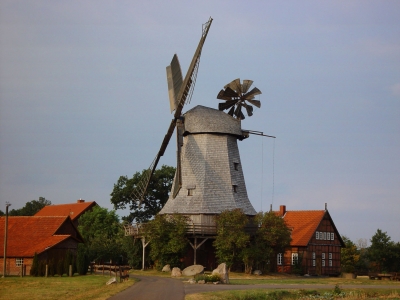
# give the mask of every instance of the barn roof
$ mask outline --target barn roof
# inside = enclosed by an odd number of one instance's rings
[[[93,207],[97,205],[98,204],[94,201],[90,202],[86,202],[83,200],[77,200],[77,203],[62,204],[50,205],[46,206],[34,215],[37,216],[70,216],[71,219],[74,220]]]
[[[71,238],[78,242],[82,242],[82,239],[79,233],[68,216],[60,216],[52,217],[46,216],[42,217],[34,216],[18,216],[14,217],[8,217],[7,257],[33,257],[35,253],[39,254],[44,251],[55,246],[64,241]],[[0,217],[0,241],[4,241],[5,225],[5,217]],[[4,256],[4,247],[0,247],[0,256]]]

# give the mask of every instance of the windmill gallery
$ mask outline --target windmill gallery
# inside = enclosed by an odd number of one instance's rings
[[[226,85],[217,95],[217,99],[222,101],[216,109],[199,105],[183,113],[184,104],[190,101],[197,75],[202,49],[212,22],[211,18],[203,27],[201,38],[185,77],[183,78],[178,58],[176,53],[167,69],[167,77],[169,93],[170,108],[174,115],[157,155],[132,193],[132,197],[141,203],[160,158],[164,153],[175,130],[176,133],[177,153],[176,171],[168,200],[159,213],[161,215],[171,215],[176,214],[184,216],[187,221],[187,229],[186,238],[191,246],[184,260],[184,265],[201,264],[209,270],[217,266],[213,242],[216,236],[217,216],[224,211],[240,209],[250,220],[257,214],[248,197],[237,142],[248,138],[251,133],[267,136],[261,133],[242,129],[241,124],[245,117],[243,110],[249,116],[253,116],[253,107],[261,108],[261,102],[254,97],[262,93],[257,87],[251,88],[253,81],[236,79]],[[336,238],[329,241],[327,249],[317,248],[310,250],[307,245],[298,245],[283,255],[291,257],[293,263],[293,254],[298,255],[302,248],[302,258],[310,268],[314,267],[314,273],[338,273],[340,265],[340,248],[343,243],[329,214],[326,209],[315,218],[315,227],[307,232],[310,236],[307,241],[311,240],[323,225],[323,230]],[[125,235],[141,239],[143,248],[143,270],[144,268],[145,247],[152,241],[146,239],[141,229],[143,224],[125,224]],[[316,257],[325,256],[325,251],[330,259],[326,266],[332,267],[324,272],[316,270]],[[254,225],[249,225],[248,231],[254,230]],[[292,227],[292,234],[296,232],[296,228]],[[279,216],[285,218],[284,214]]]

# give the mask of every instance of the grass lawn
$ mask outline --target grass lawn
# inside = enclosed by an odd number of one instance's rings
[[[400,299],[400,290],[395,291],[385,290],[347,290],[339,294],[334,294],[332,290],[276,290],[270,289],[266,290],[233,291],[213,292],[186,295],[185,300],[267,300],[271,299],[275,300],[300,299],[304,300],[307,299],[347,299],[351,300],[356,299]]]
[[[29,276],[23,277],[12,277],[0,278],[0,299],[28,299],[30,300],[39,299],[106,299],[134,284],[135,280],[131,279],[122,283],[107,285],[105,284],[110,278],[109,276],[95,275],[85,275],[87,276],[61,277],[33,277]]]

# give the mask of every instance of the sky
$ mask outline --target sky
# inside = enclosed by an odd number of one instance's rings
[[[323,210],[326,204],[338,231],[355,242],[361,239],[370,240],[379,227],[396,242],[400,241],[400,34],[400,1],[252,1],[203,0],[199,1],[87,1],[36,1],[2,0],[0,4],[0,210],[5,211],[6,201],[12,203],[10,209],[22,208],[28,201],[44,197],[54,204],[71,203],[81,198],[112,210],[110,195],[119,176],[129,176],[148,167],[157,153],[171,120],[165,69],[176,52],[185,75],[201,35],[202,25],[212,16],[213,21],[203,48],[197,80],[191,102],[184,107],[184,112],[200,104],[217,109],[219,101],[215,98],[224,85],[236,78],[251,79],[262,92],[258,98],[262,104],[260,109],[256,108],[253,116],[242,121],[243,129],[261,131],[277,139],[253,136],[239,143],[239,147],[249,199],[257,211],[264,211],[284,205],[290,210]],[[173,142],[159,163],[175,166],[176,147]],[[129,211],[116,211],[122,217]]]

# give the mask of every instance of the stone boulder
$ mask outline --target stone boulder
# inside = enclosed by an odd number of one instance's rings
[[[181,268],[175,267],[172,269],[171,276],[172,277],[181,277],[182,275],[182,273],[180,269]]]
[[[252,273],[255,275],[262,275],[262,271],[260,270],[256,270]]]
[[[223,283],[229,283],[229,276],[228,269],[225,263],[221,263],[223,264],[218,265],[218,267],[212,271],[212,275],[216,274],[217,275],[220,277],[220,281]]]
[[[193,265],[186,268],[182,271],[182,275],[187,276],[194,276],[198,274],[200,274],[204,272],[204,267],[201,265]]]
[[[169,264],[165,265],[162,269],[162,272],[171,272],[171,269]]]

